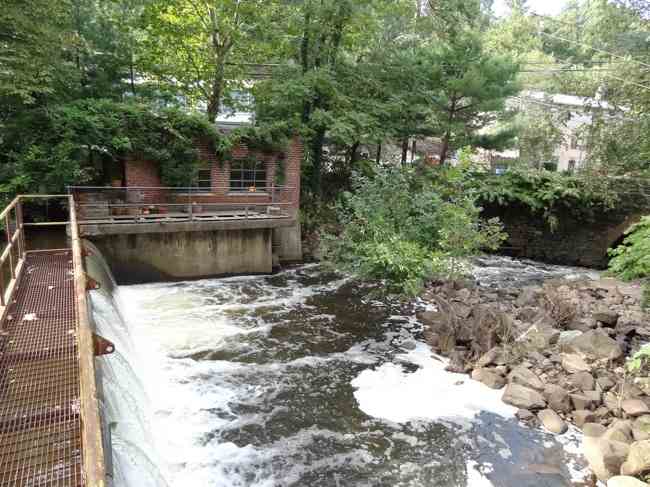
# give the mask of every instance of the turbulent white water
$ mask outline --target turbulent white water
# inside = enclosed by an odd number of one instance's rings
[[[100,332],[116,342],[118,353],[103,358],[105,408],[112,421],[117,486],[139,487],[232,486],[472,486],[564,486],[581,468],[569,460],[562,445],[549,435],[524,428],[513,417],[514,410],[500,401],[500,394],[464,376],[445,372],[444,365],[421,340],[421,326],[415,318],[415,308],[372,300],[369,289],[322,271],[316,266],[305,266],[273,276],[244,277],[118,287],[112,294],[93,292],[94,317]]]

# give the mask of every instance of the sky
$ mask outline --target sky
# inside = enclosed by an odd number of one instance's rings
[[[545,15],[554,15],[560,12],[562,8],[565,4],[567,0],[528,0],[527,5],[530,11]],[[496,15],[501,15],[506,11],[505,0],[495,0],[494,7]]]

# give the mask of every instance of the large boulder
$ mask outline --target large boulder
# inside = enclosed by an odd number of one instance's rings
[[[505,386],[506,382],[505,378],[498,374],[488,369],[482,368],[478,368],[473,370],[471,375],[472,379],[480,382],[484,384],[493,389],[500,389]]]
[[[545,314],[537,317],[535,323],[527,329],[525,333],[521,335],[517,341],[523,343],[528,349],[535,350],[545,350],[556,343],[557,343],[560,336],[560,331],[552,326],[547,320],[548,320]]]
[[[516,383],[509,383],[506,387],[503,394],[502,399],[506,403],[522,409],[534,410],[535,409],[542,409],[546,406],[546,402],[543,396],[535,390]]]
[[[621,466],[626,459],[630,449],[629,445],[625,443],[617,441],[609,440],[603,437],[606,430],[602,425],[591,423],[586,423],[583,428],[583,446],[582,450],[588,462],[591,469],[600,481],[605,482],[612,477],[619,474]]]
[[[621,473],[624,475],[636,475],[650,471],[650,440],[645,440],[643,441],[638,441],[631,444],[629,448],[629,454],[621,467]]]
[[[571,340],[563,347],[566,352],[578,353],[594,360],[604,359],[609,360],[614,360],[619,358],[623,355],[623,351],[620,345],[606,333],[599,328],[594,330],[590,330]]]
[[[574,373],[567,378],[567,383],[573,388],[578,389],[584,391],[590,390],[594,390],[595,386],[595,381],[593,377],[590,373],[586,371]]]
[[[612,422],[608,427],[606,431],[601,437],[608,440],[617,441],[628,444],[631,444],[633,441],[632,430],[632,421],[628,420],[617,419]]]
[[[604,324],[604,325],[613,327],[616,326],[617,322],[619,318],[619,313],[615,311],[604,308],[602,308],[592,313],[592,317],[596,320]]]
[[[522,366],[518,366],[512,370],[508,376],[508,382],[515,383],[527,387],[540,391],[544,390],[544,384],[535,373],[526,368]]]
[[[551,384],[546,384],[544,391],[544,395],[550,408],[558,412],[567,413],[572,410],[571,400],[567,391],[563,388],[557,385]]]
[[[630,476],[615,476],[610,478],[607,482],[607,487],[648,487],[648,484]]]
[[[538,418],[544,428],[552,433],[558,434],[562,434],[566,432],[568,428],[567,424],[562,420],[556,412],[551,409],[544,409],[538,413]]]

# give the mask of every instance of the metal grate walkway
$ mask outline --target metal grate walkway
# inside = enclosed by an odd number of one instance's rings
[[[82,473],[79,364],[75,337],[77,322],[72,254],[69,250],[28,253],[4,322],[0,324],[0,487],[83,486]]]

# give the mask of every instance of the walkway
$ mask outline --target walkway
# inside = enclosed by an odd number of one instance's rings
[[[95,355],[113,350],[93,336],[86,297],[86,278],[73,198],[67,195],[32,195],[16,197],[0,214],[0,225],[4,225],[6,244],[0,255],[0,487],[105,487],[107,478],[95,372]],[[35,198],[60,198],[69,209],[70,221],[53,223],[67,225],[70,231],[71,249],[28,251],[23,218],[23,201]]]

